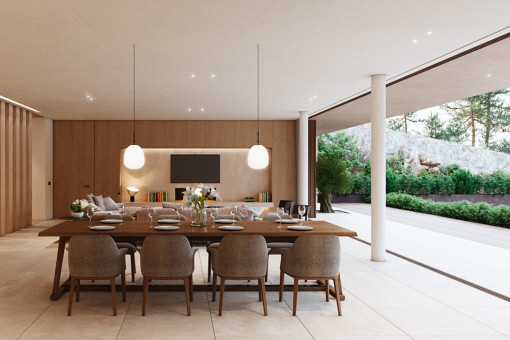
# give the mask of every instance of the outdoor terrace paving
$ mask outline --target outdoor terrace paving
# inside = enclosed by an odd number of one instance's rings
[[[343,316],[337,317],[335,301],[325,302],[322,292],[300,292],[297,317],[291,316],[292,294],[288,291],[284,296],[285,302],[280,303],[276,292],[268,292],[268,317],[262,316],[262,307],[255,292],[226,292],[223,317],[217,315],[217,302],[211,303],[211,292],[195,292],[191,317],[185,316],[184,292],[149,292],[147,316],[141,317],[141,292],[128,292],[127,302],[118,301],[118,316],[111,316],[110,292],[82,292],[80,302],[73,305],[73,316],[67,317],[67,293],[56,301],[49,301],[56,253],[55,238],[37,236],[38,232],[53,222],[45,222],[0,238],[0,268],[4,279],[0,291],[0,339],[138,339],[142,338],[179,339],[436,339],[510,339],[510,303],[391,255],[386,262],[370,262],[370,249],[367,245],[351,238],[341,238],[342,250],[341,272],[343,289],[347,299],[342,302]],[[409,242],[426,253],[435,253],[433,249],[420,246],[421,238],[428,237],[437,244],[454,242],[458,252],[464,251],[464,245],[474,246],[446,235],[388,222],[389,235],[387,244],[401,248],[407,234]],[[368,216],[354,212],[350,214],[321,214],[320,217],[356,230],[363,239],[369,231]],[[196,258],[194,282],[203,282],[206,276],[207,258],[205,250],[201,247]],[[273,282],[278,280],[279,256],[270,256],[269,280]],[[496,271],[484,266],[487,276],[495,275]],[[448,259],[452,266],[455,259]],[[63,275],[67,275],[66,263]],[[138,283],[142,277],[137,273]]]

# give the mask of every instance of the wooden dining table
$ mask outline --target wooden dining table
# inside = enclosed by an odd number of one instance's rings
[[[117,241],[142,241],[147,235],[184,235],[191,241],[220,241],[223,236],[231,234],[240,234],[261,235],[269,242],[292,242],[302,235],[324,235],[347,236],[357,236],[356,232],[325,221],[305,221],[304,225],[314,228],[308,231],[302,231],[287,229],[291,224],[282,224],[282,228],[278,228],[279,224],[274,221],[237,221],[236,224],[245,228],[239,231],[221,230],[220,226],[225,225],[208,221],[206,227],[192,227],[189,221],[182,221],[177,225],[180,229],[172,231],[162,231],[154,229],[150,222],[140,221],[124,221],[120,224],[104,224],[99,221],[92,221],[92,226],[115,226],[114,230],[91,230],[89,220],[78,220],[76,221],[67,221],[39,232],[38,236],[45,237],[59,237],[53,285],[50,300],[55,300],[69,288],[69,279],[60,285],[62,267],[66,242],[74,235],[110,235]],[[153,225],[158,225],[156,220]],[[206,288],[211,289],[210,284]],[[292,224],[294,226],[299,224]]]

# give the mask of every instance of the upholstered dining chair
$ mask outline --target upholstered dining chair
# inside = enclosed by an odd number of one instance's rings
[[[245,280],[258,279],[259,298],[263,303],[264,315],[267,316],[267,305],[264,278],[267,269],[268,249],[264,238],[260,235],[228,235],[223,237],[218,248],[211,248],[213,276],[213,282],[212,301],[215,301],[216,296],[217,278],[219,275],[220,281],[219,317],[222,315],[223,300],[225,280]]]
[[[71,285],[70,289],[68,309],[68,314],[70,317],[72,309],[73,295],[76,289],[76,301],[79,302],[80,286],[80,280],[95,280],[102,279],[110,281],[112,298],[113,315],[116,315],[116,301],[115,278],[121,275],[123,301],[126,302],[125,269],[126,269],[125,260],[126,249],[119,249],[111,236],[105,235],[75,235],[70,238],[68,249],[68,259]]]
[[[279,207],[283,208],[285,213],[289,215],[291,215],[292,211],[292,208],[294,204],[294,201],[290,200],[280,200],[279,203],[278,207]]]
[[[269,255],[280,255],[281,253],[280,249],[287,249],[292,247],[294,243],[288,242],[269,242],[267,245],[268,248],[270,248]],[[276,221],[279,219],[278,215],[274,214],[266,214],[263,218],[264,221]],[[291,219],[293,218],[289,215],[286,214],[282,215],[282,219]],[[267,271],[266,274],[265,280],[267,281]]]
[[[291,249],[281,249],[280,278],[280,288],[279,301],[282,301],[284,280],[284,273],[294,278],[293,301],[293,315],[296,315],[298,284],[299,280],[306,279],[324,280],[326,291],[326,301],[329,301],[329,280],[333,280],[334,284],[338,313],[341,316],[340,296],[342,292],[339,272],[340,258],[340,242],[338,236],[324,235],[307,235],[298,237]]]
[[[212,258],[210,253],[210,250],[214,248],[218,248],[218,247],[220,243],[218,242],[212,242],[208,243],[207,242],[206,248],[208,255],[208,283],[211,279],[212,262]],[[226,219],[230,220],[232,219],[232,215],[220,215],[216,216],[215,220],[219,220]],[[238,215],[234,215],[234,220],[236,221],[240,221],[241,219]]]
[[[182,235],[150,235],[145,238],[141,255],[141,269],[143,277],[143,285],[144,283],[143,293],[142,316],[146,315],[145,314],[149,282],[151,280],[183,280],[184,284],[187,312],[187,316],[191,315],[190,303],[193,299],[193,289],[192,274],[194,270],[194,257],[197,250],[191,247],[187,238]]]
[[[157,218],[158,221],[164,219],[169,219],[185,221],[187,220],[186,216],[182,215],[161,215],[157,216]]]
[[[131,275],[132,281],[133,283],[135,280],[136,268],[135,253],[137,252],[136,243],[137,242],[117,242],[116,240],[116,244],[119,249],[125,249],[127,250],[126,255],[130,256],[131,271]],[[112,214],[108,216],[108,219],[121,219],[124,221],[131,221],[135,220],[133,216],[128,215],[124,215]]]

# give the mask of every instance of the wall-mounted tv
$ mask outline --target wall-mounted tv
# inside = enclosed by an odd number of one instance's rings
[[[220,183],[220,154],[171,154],[171,164],[170,171],[171,183]]]

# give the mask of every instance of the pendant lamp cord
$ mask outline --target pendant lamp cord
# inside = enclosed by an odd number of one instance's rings
[[[260,88],[259,82],[260,84],[259,77],[259,44],[257,44],[257,145],[259,145],[259,136],[260,128],[259,109],[259,86]]]
[[[136,79],[136,52],[135,48],[136,48],[134,43],[133,48],[133,145],[136,145],[135,140],[135,130],[136,128],[135,123],[136,115],[135,117],[136,107]]]

